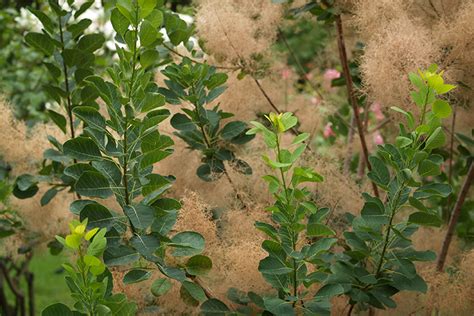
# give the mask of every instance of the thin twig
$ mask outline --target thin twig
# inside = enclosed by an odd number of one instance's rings
[[[364,129],[365,133],[368,133],[369,117],[369,103],[367,102],[365,102],[364,111]],[[366,168],[365,161],[364,159],[359,159],[359,161],[357,173],[359,179],[362,179]]]
[[[233,181],[227,171],[225,167],[223,172],[231,186],[232,187],[237,198],[239,200],[243,207],[241,208],[247,208],[247,206],[242,197],[238,191]]]
[[[453,108],[453,114],[450,133],[450,146],[449,151],[448,182],[451,186],[452,184],[453,168],[453,160],[454,146],[455,136],[454,138],[455,132],[456,110],[456,105],[454,105]],[[451,206],[452,200],[453,195],[450,195],[447,200],[446,207],[448,211]],[[450,215],[447,211],[446,217],[449,221]]]
[[[453,165],[454,137],[455,132],[456,112],[456,105],[454,105],[453,108],[453,113],[451,127],[450,143],[449,160],[448,180],[448,182],[451,186],[452,182],[453,169]]]
[[[4,278],[12,292],[15,296],[18,302],[20,310],[20,314],[21,316],[25,316],[26,315],[25,310],[24,299],[24,295],[21,290],[21,289],[18,288],[16,283],[10,278],[8,270],[4,264],[4,263],[0,261],[0,269],[4,276]]]
[[[372,133],[378,130],[379,130],[392,121],[391,120],[389,117],[388,119],[386,119],[374,127],[368,130],[368,133]]]
[[[362,123],[360,119],[358,109],[357,102],[355,94],[353,87],[352,78],[349,69],[347,55],[344,41],[342,24],[342,20],[340,15],[336,15],[336,25],[338,33],[337,39],[339,51],[340,58],[342,65],[344,74],[346,81],[346,85],[349,99],[353,110],[354,118],[356,122],[360,140],[364,157],[368,170],[370,171],[372,170],[371,165],[368,159],[368,155],[369,156]],[[379,193],[376,184],[372,182],[373,191],[375,196],[379,198]]]
[[[439,272],[443,269],[446,259],[450,244],[453,237],[454,233],[461,211],[463,205],[469,191],[471,185],[474,178],[474,164],[471,163],[463,185],[453,210],[451,216],[445,238],[438,258],[437,265],[437,269]]]
[[[301,62],[294,52],[293,50],[289,44],[282,30],[278,27],[279,34],[283,41],[285,46],[290,54],[291,56],[294,60],[300,72],[300,75],[302,75],[304,81],[307,82],[314,92],[322,99],[324,99],[324,98],[315,85],[308,79],[307,74],[307,73],[301,63]]]
[[[197,60],[180,53],[176,50],[171,47],[170,47],[164,43],[162,43],[163,48],[164,47],[172,53],[182,58],[186,58],[190,59],[193,63],[200,64],[206,64],[206,62],[201,62]],[[214,65],[208,64],[211,66],[217,69],[233,70],[237,70],[241,69],[240,67],[236,66],[228,66]]]

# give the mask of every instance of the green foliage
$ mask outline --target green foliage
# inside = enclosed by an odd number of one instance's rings
[[[205,108],[227,89],[224,85],[227,80],[227,75],[223,73],[218,73],[215,68],[206,64],[194,63],[189,58],[184,58],[181,64],[167,66],[163,73],[169,80],[164,80],[168,88],[161,88],[160,92],[165,95],[168,102],[172,104],[181,104],[182,101],[191,103],[194,109],[182,108],[183,113],[176,113],[171,120],[171,125],[178,131],[176,135],[186,142],[189,148],[193,150],[199,150],[202,154],[201,160],[202,164],[197,170],[197,174],[203,181],[212,181],[217,179],[226,172],[225,161],[238,172],[245,174],[252,174],[252,169],[248,163],[236,157],[231,145],[240,145],[249,142],[254,136],[246,134],[248,127],[243,121],[229,121],[223,125],[222,120],[230,118],[233,114],[220,110],[218,105],[211,108]]]
[[[106,71],[110,80],[100,77],[92,66],[93,52],[102,46],[103,38],[96,34],[81,35],[89,23],[80,21],[70,27],[67,23],[72,15],[76,20],[87,8],[87,3],[72,12],[66,12],[54,1],[50,1],[50,6],[59,18],[59,34],[50,34],[55,22],[42,15],[44,28],[42,35],[27,34],[26,41],[46,54],[53,54],[62,67],[51,65],[52,73],[62,73],[54,70],[69,67],[63,85],[55,86],[53,90],[66,107],[67,119],[56,115],[54,120],[61,129],[69,130],[71,138],[63,144],[50,137],[55,149],[44,153],[53,162],[44,167],[39,176],[23,175],[17,178],[15,189],[16,195],[22,198],[30,197],[36,193],[39,181],[50,180],[51,174],[62,183],[53,185],[52,191],[68,188],[79,198],[71,204],[70,209],[80,220],[82,224],[74,223],[75,230],[87,223],[91,229],[98,228],[107,242],[101,245],[94,258],[84,257],[85,263],[96,264],[101,255],[106,266],[135,265],[124,277],[123,282],[129,284],[143,281],[151,276],[150,268],[158,268],[166,277],[181,281],[183,298],[203,299],[199,293],[204,293],[200,286],[193,283],[195,275],[206,273],[213,266],[209,258],[201,255],[204,248],[204,239],[200,234],[193,232],[177,232],[172,229],[176,222],[180,205],[178,201],[164,196],[174,181],[174,176],[163,176],[152,172],[154,165],[172,154],[174,144],[171,138],[159,132],[158,125],[171,114],[163,107],[165,100],[154,80],[153,63],[148,62],[144,65],[142,56],[149,56],[163,40],[159,31],[164,25],[173,44],[177,45],[189,39],[190,29],[178,16],[167,11],[161,2],[154,0],[120,0],[110,14],[116,34],[118,61]],[[67,236],[62,242],[70,248],[80,249],[82,235],[78,232]],[[120,211],[113,210],[101,204],[100,199],[115,198]],[[53,52],[47,41],[38,41],[39,36],[50,36],[54,43]],[[116,307],[123,301],[123,297],[106,297]],[[56,193],[49,190],[43,199],[46,204]],[[175,256],[176,266],[168,265],[167,255]],[[76,135],[75,127],[82,124],[81,135]],[[60,305],[51,307],[52,311],[66,308]],[[51,242],[51,249],[56,252],[59,247]],[[154,294],[164,292],[154,285]],[[98,97],[102,100],[103,112],[97,101]],[[89,249],[97,246],[92,243]]]
[[[47,116],[44,111],[46,103],[49,99],[45,91],[39,89],[42,81],[47,75],[47,69],[41,65],[42,55],[34,49],[24,44],[23,39],[24,26],[16,20],[24,18],[17,10],[11,9],[0,10],[0,90],[4,96],[10,103],[16,117],[31,122],[46,120]]]
[[[168,237],[176,221],[180,202],[163,196],[172,185],[174,178],[153,173],[153,166],[173,153],[171,137],[159,133],[158,124],[169,116],[169,111],[162,108],[166,100],[153,80],[153,72],[139,63],[141,56],[155,47],[162,40],[156,31],[162,26],[162,7],[156,7],[156,1],[140,1],[136,2],[120,1],[112,12],[112,20],[119,37],[125,40],[126,47],[117,47],[119,61],[107,71],[112,81],[107,81],[97,76],[89,76],[83,80],[92,87],[104,102],[107,112],[106,117],[93,107],[83,106],[75,107],[73,112],[85,126],[83,135],[67,142],[63,146],[65,154],[79,161],[67,169],[67,175],[76,178],[75,188],[82,196],[105,198],[113,195],[121,207],[123,216],[96,202],[83,200],[75,209],[82,219],[88,218],[95,223],[101,223],[107,230],[106,236],[111,240],[104,254],[104,261],[108,266],[132,264],[141,257],[149,264],[155,265],[164,275],[182,282],[191,282],[186,271],[186,267],[169,267],[165,261],[166,249],[172,247],[171,255],[178,257],[188,257],[200,254],[204,248],[204,240],[200,234],[193,232],[182,232]],[[124,283],[140,282],[151,276],[146,270],[138,268],[131,271],[124,276]],[[124,234],[128,228],[133,233],[131,238]],[[153,292],[159,293],[155,286]]]
[[[364,192],[365,203],[360,216],[351,218],[352,232],[344,232],[345,252],[337,256],[337,260],[331,266],[331,272],[324,281],[324,285],[315,296],[331,297],[343,294],[348,297],[351,305],[359,305],[363,310],[370,306],[382,309],[396,307],[395,301],[390,297],[401,291],[409,291],[426,292],[427,286],[422,278],[417,274],[414,262],[434,260],[435,254],[430,251],[418,251],[413,248],[410,238],[419,226],[439,226],[442,222],[438,212],[430,206],[430,199],[445,198],[451,194],[451,186],[441,183],[421,183],[422,176],[439,174],[443,157],[433,153],[434,149],[441,147],[444,143],[444,133],[441,128],[441,119],[446,117],[450,109],[449,103],[437,98],[451,89],[451,85],[444,84],[441,73],[436,72],[436,67],[432,66],[429,70],[410,75],[410,80],[417,90],[412,93],[413,101],[421,108],[420,122],[415,125],[413,114],[397,108],[395,110],[404,114],[407,118],[408,128],[402,123],[395,145],[389,144],[379,146],[376,155],[369,158],[374,169],[367,175],[381,189],[386,192],[385,202]],[[437,106],[442,101],[445,109],[441,112]],[[409,209],[408,214],[400,210]]]
[[[272,213],[272,223],[256,222],[256,228],[266,234],[268,239],[263,242],[262,247],[269,255],[260,262],[258,268],[267,282],[277,291],[277,296],[266,296],[262,297],[252,292],[245,294],[229,293],[229,298],[241,305],[246,305],[250,300],[263,310],[278,315],[293,315],[300,311],[316,314],[329,314],[329,301],[324,297],[316,297],[308,293],[307,289],[312,285],[319,282],[321,277],[328,273],[330,268],[330,250],[337,240],[334,236],[335,232],[325,224],[330,209],[325,208],[319,208],[309,199],[310,191],[301,184],[323,181],[323,177],[310,168],[298,166],[297,161],[306,148],[305,140],[310,135],[304,134],[294,137],[290,148],[283,148],[281,144],[282,135],[297,124],[297,118],[290,113],[278,114],[271,113],[267,118],[271,124],[270,129],[258,122],[252,122],[253,127],[246,134],[262,134],[266,144],[274,153],[274,157],[263,156],[264,162],[275,171],[275,175],[267,175],[262,178],[269,184],[269,190],[275,199],[275,203],[266,209]],[[218,310],[222,311],[226,309],[222,302],[212,299],[203,304],[202,310],[206,315]],[[309,240],[304,243],[301,238],[304,234]]]
[[[86,230],[87,224],[87,219],[82,222],[74,220],[70,223],[70,234],[65,237],[56,236],[56,239],[65,247],[72,250],[77,258],[76,262],[64,263],[63,267],[66,272],[66,282],[69,288],[71,295],[75,302],[73,311],[67,306],[61,303],[54,304],[47,307],[43,310],[42,315],[46,316],[59,315],[66,315],[79,313],[89,315],[132,315],[136,313],[137,307],[135,303],[128,302],[123,294],[112,294],[112,276],[101,259],[103,253],[106,248],[107,240],[105,236],[107,229],[92,228],[91,230]]]
[[[49,97],[60,105],[56,111],[51,109],[46,112],[51,119],[63,133],[69,134],[73,139],[76,135],[76,121],[73,112],[74,108],[85,106],[98,109],[98,104],[94,101],[98,94],[83,80],[88,76],[92,75],[95,70],[95,53],[103,44],[105,40],[103,35],[98,33],[85,34],[85,31],[93,21],[80,17],[92,3],[87,1],[84,6],[76,7],[73,3],[65,9],[59,5],[58,0],[52,0],[48,2],[52,13],[47,15],[41,11],[31,9],[32,13],[40,20],[43,27],[42,32],[30,32],[25,35],[25,42],[30,46],[45,56],[44,63],[49,73],[50,83],[43,86],[43,90],[47,93]],[[75,179],[66,174],[65,170],[76,158],[65,153],[62,145],[53,137],[49,135],[48,139],[53,147],[43,152],[44,160],[42,168],[39,172],[39,176],[23,175],[18,178],[13,192],[17,198],[28,198],[37,193],[39,182],[45,182],[51,187],[42,198],[42,205],[47,204],[59,191],[68,190],[74,192]]]

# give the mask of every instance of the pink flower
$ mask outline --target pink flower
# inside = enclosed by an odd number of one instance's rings
[[[323,77],[323,87],[328,91],[332,90],[331,83],[333,79],[336,79],[341,77],[341,73],[334,69],[327,69],[324,74]]]
[[[377,121],[380,121],[384,119],[385,117],[382,111],[382,107],[380,103],[378,102],[374,102],[371,106],[370,108],[374,114]]]
[[[315,96],[313,97],[312,97],[310,101],[312,102],[310,103],[316,106],[321,104],[321,99]]]
[[[332,127],[332,123],[330,122],[328,122],[324,128],[323,134],[324,138],[328,138],[336,135],[333,130]]]
[[[384,140],[381,134],[377,130],[377,133],[376,131],[373,137],[373,140],[376,145],[382,145],[384,144]]]
[[[290,68],[284,68],[281,72],[282,79],[285,79],[286,80],[290,78],[292,74],[292,72]]]
[[[324,79],[328,81],[332,81],[334,79],[340,78],[341,74],[340,72],[335,69],[327,69],[324,74],[323,77]]]

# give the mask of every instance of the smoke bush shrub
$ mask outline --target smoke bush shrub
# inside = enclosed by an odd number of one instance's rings
[[[420,119],[416,123],[414,114],[395,107],[392,109],[406,116],[407,124],[400,124],[400,132],[394,144],[379,145],[376,154],[369,158],[374,168],[367,175],[386,195],[384,201],[367,193],[363,194],[365,202],[359,216],[347,215],[352,229],[343,232],[343,239],[330,238],[336,233],[323,222],[329,210],[325,208],[319,208],[308,199],[308,190],[296,187],[302,182],[322,182],[322,177],[308,168],[292,166],[304,150],[305,145],[301,144],[309,135],[303,134],[294,138],[292,145],[298,145],[293,151],[281,148],[280,134],[294,126],[298,122],[291,113],[279,114],[270,114],[271,130],[257,122],[251,122],[255,127],[246,133],[261,133],[267,146],[275,151],[275,160],[265,155],[263,159],[267,165],[279,172],[279,177],[268,175],[264,177],[277,202],[267,210],[272,213],[273,224],[256,222],[256,227],[271,238],[261,245],[270,255],[259,263],[259,270],[267,281],[278,291],[278,297],[261,296],[252,292],[231,294],[231,300],[243,306],[238,312],[251,313],[247,305],[251,302],[261,309],[277,315],[291,315],[301,312],[312,314],[330,314],[329,299],[342,295],[349,297],[350,315],[357,304],[362,310],[371,307],[382,309],[396,307],[395,301],[391,297],[401,291],[427,292],[427,284],[416,272],[415,262],[435,260],[436,255],[431,251],[418,251],[414,249],[410,238],[420,226],[440,226],[442,221],[437,209],[430,206],[439,198],[445,198],[451,194],[451,186],[443,183],[421,183],[423,177],[439,175],[443,158],[432,151],[444,145],[446,139],[440,122],[451,115],[451,106],[440,97],[453,89],[454,85],[446,84],[436,65],[432,65],[428,70],[410,74],[409,79],[416,89],[412,92],[411,97],[420,110]],[[211,299],[202,304],[202,311],[206,314],[231,311],[222,301]],[[316,282],[323,284],[315,295],[302,289]],[[298,239],[299,234],[315,239],[302,246]],[[341,253],[334,251],[331,247],[337,242],[345,250]],[[307,264],[313,264],[312,270],[308,269]]]
[[[263,242],[262,247],[268,253],[267,257],[260,261],[259,270],[265,279],[277,292],[277,297],[267,296],[263,297],[253,292],[248,293],[248,298],[246,302],[252,302],[261,309],[276,315],[293,315],[299,310],[315,314],[329,314],[330,305],[328,300],[315,297],[307,290],[311,285],[320,281],[321,275],[325,275],[329,270],[331,256],[329,252],[333,245],[337,242],[337,238],[330,238],[336,234],[331,228],[326,225],[326,218],[329,213],[329,208],[319,208],[309,199],[310,191],[300,184],[323,181],[323,177],[310,168],[297,166],[297,161],[303,153],[306,147],[305,140],[310,136],[306,132],[293,138],[290,148],[283,148],[281,141],[282,134],[288,131],[297,124],[297,118],[291,113],[285,113],[279,114],[271,113],[267,118],[271,124],[269,128],[258,122],[252,122],[253,128],[248,131],[247,135],[262,134],[267,147],[274,152],[274,158],[264,155],[263,160],[271,169],[275,171],[275,175],[267,175],[262,178],[269,184],[269,190],[275,199],[275,203],[266,209],[272,213],[272,224],[261,222],[256,222],[255,227],[266,234],[268,239]],[[224,308],[224,304],[213,299],[203,303],[202,310],[208,314],[212,314],[214,304]],[[307,243],[302,237],[308,238]]]
[[[451,194],[451,186],[443,183],[421,183],[422,177],[438,175],[444,158],[432,151],[444,145],[446,139],[440,122],[451,115],[451,106],[439,97],[453,89],[453,85],[445,84],[442,76],[443,72],[437,72],[437,65],[432,65],[428,70],[416,73],[410,73],[409,78],[415,89],[411,94],[412,100],[420,109],[420,119],[417,123],[413,114],[395,107],[392,109],[405,115],[408,124],[400,124],[400,132],[394,144],[379,145],[376,154],[369,157],[374,169],[367,175],[380,189],[386,192],[385,201],[364,193],[365,203],[359,216],[350,218],[352,230],[344,232],[345,251],[337,256],[335,261],[331,266],[331,272],[324,281],[324,286],[317,292],[316,297],[327,298],[343,294],[349,298],[350,314],[356,304],[365,309],[370,306],[381,309],[396,307],[395,301],[390,297],[401,291],[411,291],[426,292],[427,286],[423,279],[417,274],[414,262],[435,260],[436,255],[431,251],[418,251],[414,249],[410,238],[420,226],[440,226],[442,222],[437,210],[430,207],[432,201],[439,197],[446,197]]]
[[[68,134],[72,139],[77,135],[73,107],[81,105],[97,106],[94,99],[98,96],[91,87],[85,84],[84,79],[93,74],[95,57],[94,52],[101,48],[105,40],[102,34],[98,33],[85,34],[85,30],[93,23],[88,19],[80,18],[92,4],[91,0],[76,8],[73,1],[68,1],[68,5],[60,6],[57,0],[50,0],[49,4],[54,15],[53,19],[40,10],[29,9],[40,20],[43,27],[42,32],[30,32],[25,35],[25,42],[44,55],[45,59],[44,63],[50,75],[51,83],[44,85],[43,88],[50,98],[58,103],[62,111],[48,110],[48,115],[64,134]],[[47,149],[43,155],[45,159],[38,176],[22,175],[18,178],[14,190],[15,196],[19,198],[28,198],[35,195],[38,190],[38,182],[45,182],[52,187],[46,192],[41,200],[41,205],[47,205],[58,192],[68,189],[74,192],[74,179],[64,174],[64,169],[74,162],[71,158],[63,154],[60,142],[50,135],[48,139],[54,148]],[[66,112],[65,116],[59,112]]]
[[[75,32],[81,33],[88,23],[83,21],[66,28],[66,22],[73,16],[79,16],[92,2],[87,2],[75,13],[62,9],[55,0],[49,2],[58,17],[60,28],[59,35],[49,35],[54,24],[46,15],[37,13],[45,29],[44,33],[30,33],[25,36],[28,43],[49,55],[53,54],[63,67],[67,67],[64,85],[53,86],[59,102],[64,98],[68,120],[57,112],[52,117],[58,126],[65,131],[69,120],[71,138],[63,144],[54,139],[50,139],[56,149],[47,156],[54,161],[43,169],[40,176],[23,175],[17,179],[18,195],[24,198],[34,195],[38,189],[37,182],[44,179],[51,172],[64,182],[57,186],[70,187],[78,196],[69,209],[91,228],[104,229],[107,242],[103,255],[104,263],[108,266],[133,266],[124,277],[124,283],[129,284],[149,279],[153,275],[149,270],[154,266],[163,274],[182,283],[181,293],[187,301],[195,304],[206,299],[205,291],[194,282],[197,276],[207,272],[212,265],[209,258],[200,254],[204,248],[204,238],[196,232],[174,232],[170,235],[176,222],[180,205],[179,201],[163,196],[174,182],[174,177],[153,173],[153,165],[172,154],[174,143],[170,137],[160,134],[157,126],[171,114],[164,107],[165,99],[154,82],[153,66],[156,62],[157,54],[156,47],[164,42],[160,31],[163,24],[174,46],[188,40],[190,34],[177,16],[166,11],[162,3],[155,0],[119,0],[111,13],[111,21],[116,33],[118,61],[106,71],[111,81],[96,76],[90,62],[94,58],[91,52],[101,47],[104,41],[102,36],[86,35],[80,37],[78,43],[58,41],[57,38],[69,40],[75,39]],[[157,281],[152,294],[161,295],[170,287],[169,280]],[[113,196],[120,209],[120,213],[103,205],[96,199],[107,199]],[[97,98],[102,100],[105,111],[101,113]],[[78,136],[75,126],[82,124],[82,133]],[[74,85],[68,86],[69,76],[74,76]],[[51,65],[52,73],[58,75],[57,66]],[[176,266],[168,265],[169,261],[175,262]],[[56,194],[47,194],[48,200]],[[73,1],[68,1],[69,6],[73,6]],[[166,260],[171,255],[174,260]]]
[[[192,104],[193,109],[182,108],[183,113],[176,113],[171,120],[171,125],[179,131],[175,134],[186,142],[190,149],[202,151],[202,164],[197,170],[197,174],[203,181],[214,181],[224,174],[228,175],[223,161],[228,161],[229,165],[239,172],[247,175],[253,173],[249,163],[237,158],[231,145],[238,145],[248,143],[254,136],[246,134],[248,128],[245,122],[237,121],[231,121],[222,126],[220,121],[233,117],[232,113],[225,112],[219,109],[219,104],[209,109],[204,106],[211,104],[226,88],[225,83],[228,77],[225,73],[217,73],[215,68],[206,64],[194,63],[189,58],[184,58],[180,65],[175,64],[167,66],[163,73],[169,80],[164,81],[169,89],[161,88],[160,92],[167,97],[167,101],[172,104],[181,104],[184,100]]]

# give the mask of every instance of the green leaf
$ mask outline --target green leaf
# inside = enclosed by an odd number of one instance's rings
[[[413,197],[409,197],[409,204],[419,210],[427,213],[429,212],[427,208],[426,208],[422,202],[417,199]]]
[[[176,248],[172,254],[177,257],[184,256],[191,256],[199,254],[204,250],[205,242],[203,237],[199,233],[190,231],[182,232],[175,235],[171,238],[171,242],[169,245]]]
[[[60,303],[55,303],[57,304],[50,305],[43,310],[41,314],[43,316],[74,316],[75,314],[73,313],[69,307],[64,304]]]
[[[48,35],[41,33],[31,32],[27,34],[26,33],[25,40],[29,45],[38,50],[42,52],[47,56],[51,56],[53,54],[54,50],[55,47],[54,42]]]
[[[151,151],[150,151],[143,154],[140,161],[140,169],[144,169],[164,159],[170,155],[171,155],[171,152],[166,150],[156,149]]]
[[[138,0],[139,14],[139,18],[143,19],[147,17],[154,9],[156,7],[157,1],[158,0]]]
[[[441,183],[430,183],[419,188],[414,192],[413,197],[419,199],[426,199],[435,196],[437,196],[445,198],[449,196],[452,192],[452,188],[449,184]]]
[[[195,275],[195,276],[207,274],[211,269],[212,267],[212,262],[210,258],[206,256],[201,255],[197,255],[192,257],[187,261],[186,266],[186,271],[191,275]]]
[[[135,234],[130,240],[130,244],[145,258],[150,261],[156,262],[158,257],[155,257],[155,253],[157,249],[158,249],[160,245],[160,241],[158,235],[151,233],[153,234],[143,235]]]
[[[71,235],[67,235],[65,239],[65,245],[72,249],[78,249],[81,243],[81,236],[77,234],[73,234]]]
[[[111,13],[111,22],[114,29],[117,33],[123,36],[128,29],[130,25],[130,21],[121,13],[119,9],[115,8],[114,8]]]
[[[446,118],[450,116],[452,112],[451,105],[450,107],[449,103],[443,100],[438,99],[433,103],[432,108],[433,112],[437,117],[442,118]]]
[[[112,195],[112,191],[109,183],[107,179],[101,173],[94,171],[85,171],[80,177],[76,183],[75,188],[76,192],[83,196],[104,198],[104,199]]]
[[[183,289],[194,299],[200,302],[204,302],[207,298],[205,293],[202,288],[198,285],[192,282],[188,281],[184,281],[183,283],[182,281],[182,289]]]
[[[446,137],[442,129],[442,127],[438,127],[429,137],[426,141],[425,148],[425,150],[429,150],[441,147],[445,144],[446,140]]]
[[[88,106],[78,106],[73,109],[73,113],[80,119],[84,122],[89,126],[96,129],[103,131],[105,131],[106,127],[105,121],[104,117],[100,114],[98,110],[92,107]]]
[[[141,107],[141,111],[142,113],[151,111],[164,105],[165,103],[165,99],[163,95],[156,93],[147,93],[143,101],[143,106]]]
[[[79,49],[85,51],[89,52],[93,52],[102,47],[105,41],[105,39],[103,35],[98,33],[94,34],[89,34],[85,35],[79,40],[78,45],[77,43]]]
[[[436,90],[438,94],[443,94],[447,93],[452,90],[456,88],[456,86],[454,85],[448,84],[444,84],[439,86],[438,87],[437,85]]]
[[[222,85],[227,81],[228,77],[228,75],[224,73],[216,73],[212,75],[206,83],[206,88],[207,86],[208,90],[211,90],[218,87]]]
[[[306,259],[311,260],[312,258],[317,256],[323,252],[327,251],[337,242],[337,238],[323,238],[319,239],[309,247],[306,253]]]
[[[293,139],[292,144],[293,145],[295,145],[303,142],[307,139],[309,138],[310,134],[308,133],[302,133],[300,134]]]
[[[419,292],[426,293],[427,289],[428,289],[427,285],[423,279],[418,275],[417,275],[413,278],[408,278],[400,274],[396,273],[395,273],[393,277],[393,286],[399,290],[402,291],[406,290],[407,291],[415,291]]]
[[[296,167],[293,172],[292,179],[291,181],[294,186],[296,186],[301,183],[308,182],[320,182],[324,181],[324,177],[312,170],[312,169],[304,167]]]
[[[109,228],[113,225],[115,220],[113,215],[108,208],[94,201],[81,200],[79,201],[84,201],[82,206],[74,205],[75,206],[71,205],[71,209],[76,206],[81,210],[79,212],[81,221],[88,220],[88,227]]]
[[[54,111],[50,110],[47,111],[47,112],[52,121],[59,127],[64,134],[68,133],[67,132],[66,129],[67,123],[66,118],[62,115]]]
[[[87,137],[80,136],[73,139],[68,140],[63,146],[64,153],[72,158],[79,160],[87,161],[100,160],[102,156],[98,146],[94,142],[93,140]]]
[[[140,41],[141,45],[146,46],[148,46],[155,42],[155,41],[158,37],[158,31],[149,21],[145,20],[141,25],[140,32],[139,31]]]
[[[407,137],[401,136],[397,136],[396,139],[396,146],[400,148],[403,148],[408,146],[412,144],[413,142],[413,140]]]
[[[155,217],[155,212],[154,208],[146,205],[140,204],[134,205],[126,205],[123,210],[126,215],[130,220],[133,226],[138,229],[145,229],[149,227],[152,223]]]
[[[441,218],[438,215],[425,212],[415,212],[409,216],[408,222],[416,224],[423,226],[431,226],[440,227],[443,222]]]
[[[384,210],[382,202],[376,198],[374,200],[370,200],[365,203],[361,211],[361,215],[364,220],[370,225],[381,225],[388,224],[389,219]]]
[[[118,293],[109,296],[104,299],[104,304],[109,308],[111,312],[110,314],[116,316],[123,316],[136,315],[138,309],[136,304],[127,300],[127,297],[122,293]]]
[[[321,287],[317,293],[316,292],[315,298],[322,298],[327,299],[345,293],[345,290],[343,286],[339,284],[327,284],[322,287]]]
[[[263,154],[262,158],[267,165],[274,169],[284,168],[288,167],[292,165],[292,163],[284,163],[275,161],[269,158],[268,156],[264,155]]]
[[[230,140],[235,137],[240,135],[241,134],[246,130],[247,126],[244,122],[238,121],[233,121],[226,124],[221,131],[221,137],[225,140]]]
[[[136,262],[139,258],[139,254],[133,248],[122,245],[112,247],[108,247],[105,251],[103,257],[105,263],[109,266],[117,266],[130,264]]]
[[[408,127],[411,129],[413,129],[415,125],[415,120],[413,114],[410,112],[405,111],[402,109],[398,107],[391,107],[391,109],[397,112],[404,114],[407,119]]]
[[[70,165],[64,169],[64,174],[76,180],[78,180],[82,174],[86,171],[97,171],[90,164],[86,163],[78,163]]]
[[[258,269],[261,273],[265,274],[274,275],[284,275],[289,273],[293,271],[294,270],[281,261],[271,256],[269,256],[260,261]]]
[[[75,11],[74,18],[76,18],[76,19],[81,15],[89,8],[94,4],[94,0],[91,0],[84,2],[76,12]]]
[[[255,227],[259,230],[263,232],[271,238],[276,241],[279,241],[278,233],[276,229],[271,225],[266,223],[257,221],[256,223],[255,221]]]
[[[246,175],[250,175],[254,172],[253,171],[250,165],[246,162],[240,159],[233,159],[231,162],[231,167],[236,171],[242,174]]]
[[[159,278],[161,279],[156,279],[152,284],[151,288],[151,292],[156,298],[165,294],[171,289],[172,285],[172,284],[168,279],[164,278]]]
[[[38,18],[46,31],[47,31],[51,34],[54,33],[54,25],[52,20],[43,12],[39,10],[36,10],[32,8],[28,8],[28,10]]]
[[[55,197],[58,192],[58,191],[55,187],[51,188],[47,191],[46,192],[42,197],[40,202],[41,206],[45,206],[46,205]]]
[[[123,279],[123,283],[127,285],[130,284],[141,282],[150,278],[152,273],[153,272],[145,270],[139,269],[132,269],[124,275]]]
[[[176,129],[182,131],[192,131],[196,129],[196,127],[189,117],[184,114],[178,113],[171,118],[171,125]]]
[[[201,306],[201,312],[206,316],[225,316],[230,310],[224,303],[217,299],[213,298],[211,298],[204,302]]]
[[[160,10],[155,9],[151,11],[150,15],[146,18],[154,27],[159,29],[160,28],[162,24],[164,19],[163,14]]]
[[[325,236],[332,236],[336,234],[334,230],[333,230],[329,227],[323,224],[319,223],[308,223],[307,228],[307,235],[310,236],[314,237]]]
[[[279,298],[273,297],[267,298],[269,297],[265,297],[264,300],[264,304],[266,309],[270,312],[275,315],[281,315],[290,316],[295,315],[295,312],[291,302],[286,301]]]
[[[440,163],[434,161],[430,159],[426,159],[422,161],[421,162],[418,167],[418,172],[420,176],[436,176],[440,174],[441,174],[441,168]],[[442,156],[441,158],[441,163],[442,161]]]
[[[289,112],[287,112],[283,114],[281,118],[281,123],[282,123],[284,127],[284,131],[286,131],[294,127],[298,123],[298,119],[294,116],[293,117],[293,113]]]
[[[149,49],[145,51],[140,55],[140,63],[143,68],[146,68],[159,63],[160,61],[160,56],[159,52],[154,49]]]
[[[424,84],[424,83],[421,77],[415,73],[410,72],[408,76],[409,76],[409,78],[410,82],[418,88],[421,88]]]
[[[93,22],[89,19],[83,19],[78,22],[74,24],[68,26],[67,29],[71,34],[73,39],[74,38],[75,38],[82,34],[82,32],[89,27],[92,23]]]
[[[389,184],[390,180],[390,174],[388,168],[387,168],[382,160],[374,156],[370,156],[369,159],[372,169],[373,170],[368,173],[368,177],[376,183],[380,185],[385,187]]]

